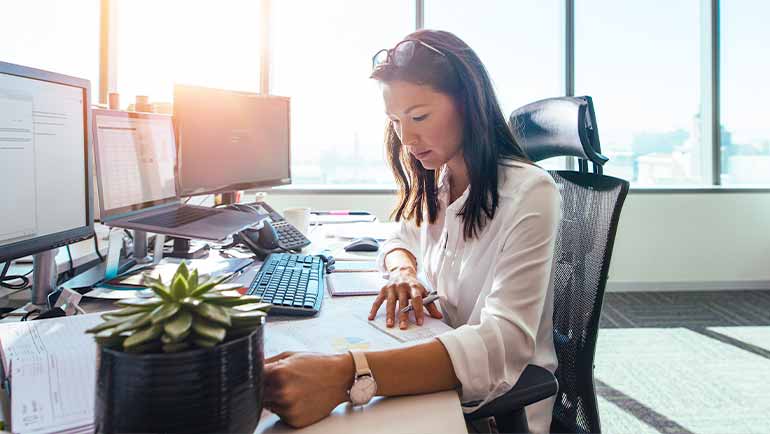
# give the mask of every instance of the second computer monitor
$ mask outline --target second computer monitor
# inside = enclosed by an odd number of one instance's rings
[[[176,85],[174,89],[174,119],[177,136],[179,193],[183,196],[226,192],[287,184],[291,183],[290,168],[290,100],[286,97],[272,96],[191,86]]]

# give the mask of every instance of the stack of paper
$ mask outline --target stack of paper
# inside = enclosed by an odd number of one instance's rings
[[[0,354],[4,373],[8,381],[4,381],[5,387],[10,385],[10,407],[4,406],[6,417],[10,408],[10,423],[12,432],[17,433],[33,432],[38,433],[58,432],[65,433],[93,432],[96,367],[96,346],[93,336],[83,332],[101,322],[98,314],[70,316],[56,319],[0,324]]]

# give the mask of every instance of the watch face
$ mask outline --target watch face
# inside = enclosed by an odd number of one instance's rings
[[[376,392],[377,388],[376,382],[372,376],[366,375],[357,378],[352,386],[350,390],[350,400],[355,405],[363,405],[369,402]]]

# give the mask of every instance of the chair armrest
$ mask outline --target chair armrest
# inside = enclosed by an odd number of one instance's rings
[[[547,398],[556,394],[558,390],[558,383],[554,375],[549,371],[544,368],[530,364],[525,369],[517,382],[509,391],[475,411],[465,415],[466,420],[470,420],[504,414],[524,407]]]

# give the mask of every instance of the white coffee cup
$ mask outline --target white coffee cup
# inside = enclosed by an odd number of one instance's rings
[[[310,220],[310,213],[311,209],[307,207],[297,207],[295,208],[288,208],[283,211],[283,215],[286,220],[301,232],[305,235],[307,235],[309,230]]]

